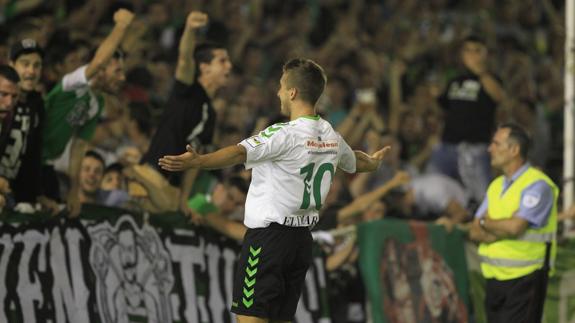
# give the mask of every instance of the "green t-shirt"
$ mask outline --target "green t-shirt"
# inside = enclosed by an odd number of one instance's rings
[[[87,141],[91,139],[95,131],[97,125],[98,119],[102,112],[104,104],[103,96],[94,94],[90,89],[88,81],[85,76],[85,70],[87,66],[83,66],[73,72],[66,75],[48,94],[45,99],[46,112],[45,125],[43,132],[43,160],[52,160],[58,158],[64,151],[68,143],[74,135]]]

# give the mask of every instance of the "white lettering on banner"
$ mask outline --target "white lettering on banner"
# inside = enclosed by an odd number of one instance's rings
[[[204,295],[198,295],[197,297],[198,303],[198,307],[200,314],[201,319],[201,323],[210,323],[209,318],[209,312],[207,306],[206,300]]]
[[[231,308],[232,299],[233,291],[233,287],[234,267],[236,259],[236,252],[233,250],[228,248],[224,248],[222,255],[223,255],[224,265],[224,270],[225,292],[226,300],[225,304],[227,309]],[[230,318],[230,323],[236,323],[235,316],[229,310],[227,312]]]
[[[316,282],[316,278],[313,271],[309,269],[306,275],[305,283],[307,288],[305,289],[309,292],[307,293],[308,305],[308,309],[314,311],[312,310],[317,310],[319,307],[318,295],[318,291],[316,289],[315,291]]]
[[[24,247],[20,259],[18,266],[19,278],[16,289],[19,296],[21,309],[22,307],[23,322],[31,323],[36,322],[36,318],[35,303],[38,302],[38,307],[42,307],[44,301],[41,287],[41,283],[37,273],[31,271],[30,265],[32,256],[39,246],[40,252],[39,259],[45,259],[45,253],[46,245],[49,240],[49,235],[35,230],[30,230],[21,234],[17,234],[14,238],[14,242],[18,243],[22,243]]]
[[[188,322],[204,322],[204,320],[200,321],[198,313],[198,304],[196,287],[196,283],[194,277],[194,265],[199,266],[201,271],[205,271],[206,266],[203,254],[204,246],[204,242],[201,238],[199,246],[182,245],[174,244],[171,240],[173,239],[168,239],[165,245],[171,256],[172,261],[180,264],[180,273],[182,281],[182,286],[184,290],[184,298],[185,302],[184,319]]]
[[[212,317],[212,323],[223,323],[226,310],[225,303],[222,293],[222,289],[220,283],[221,279],[219,274],[220,248],[213,244],[208,244],[206,250],[209,279],[209,299],[208,304],[213,316]]]
[[[126,215],[119,218],[113,228],[107,221],[88,228],[93,242],[90,254],[90,262],[96,274],[97,282],[98,307],[104,322],[126,322],[142,320],[149,322],[171,322],[171,308],[168,297],[173,285],[173,276],[169,256],[155,230],[148,225],[138,228],[131,216]]]
[[[79,250],[79,246],[81,235],[76,229],[70,228],[66,231],[66,237],[68,240],[68,248],[63,243],[60,233],[60,228],[56,227],[51,231],[50,242],[50,265],[54,278],[54,284],[52,290],[54,305],[56,316],[56,322],[89,322],[89,318],[87,310],[87,303],[89,292],[85,284],[83,276],[83,269],[80,261],[81,257]],[[70,262],[70,268],[66,265]],[[70,280],[70,272],[72,276]],[[68,254],[65,253],[68,249]]]
[[[297,322],[313,322],[313,319],[311,313],[307,310],[303,301],[302,300],[303,297],[300,297],[300,300],[297,305],[296,311],[295,318]]]
[[[324,259],[322,258],[314,258],[314,262],[316,270],[317,275],[318,285],[321,288],[326,288],[326,280],[324,266]]]
[[[232,300],[234,270],[239,247],[235,242],[210,232],[183,228],[164,230],[147,224],[137,225],[134,216],[125,215],[110,221],[51,219],[40,225],[17,224],[13,225],[0,222],[0,277],[6,284],[0,288],[0,322],[61,322],[65,323],[86,322],[116,323],[142,321],[153,322],[236,323],[235,316],[229,311]],[[298,309],[298,322],[321,322],[323,299],[316,294],[325,287],[322,259],[316,257],[308,275]]]
[[[2,278],[4,282],[7,275],[7,270],[9,262],[14,246],[11,236],[7,234],[3,234],[0,240],[0,244],[2,252],[0,256],[0,278]],[[7,290],[6,285],[4,288],[0,288],[0,322],[8,322],[8,318],[6,316],[6,312],[5,304],[7,304],[6,300]]]
[[[301,296],[297,306],[296,317],[297,322],[314,322],[312,312],[320,309],[318,286],[321,290],[326,288],[326,282],[324,274],[324,263],[322,258],[314,258],[314,266],[311,266],[306,274],[305,283],[305,287],[302,292],[302,296]],[[331,321],[329,318],[325,318],[322,322],[327,323]],[[307,300],[307,307],[304,301]]]

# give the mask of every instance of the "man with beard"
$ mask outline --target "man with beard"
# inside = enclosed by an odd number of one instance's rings
[[[122,279],[121,283],[115,291],[113,296],[115,313],[114,314],[115,322],[131,322],[144,320],[141,314],[145,313],[148,322],[161,322],[157,303],[151,293],[145,289],[143,285],[138,279],[138,271],[139,246],[136,235],[129,223],[125,222],[119,228],[117,241],[119,250],[119,257],[122,274]]]
[[[53,166],[55,160],[63,154],[67,144],[71,141],[69,168],[70,188],[67,199],[68,209],[71,216],[79,216],[80,209],[78,176],[81,162],[87,146],[87,142],[92,138],[104,105],[103,93],[115,95],[119,92],[125,79],[123,53],[118,49],[134,17],[133,13],[124,9],[120,9],[115,12],[114,17],[115,26],[109,34],[100,45],[90,63],[79,68],[65,76],[48,94],[45,100],[46,108],[46,123],[43,134],[43,159],[45,167],[45,193],[49,198],[59,199],[58,183]]]
[[[188,15],[185,28],[180,40],[178,61],[175,73],[175,82],[157,130],[151,142],[149,149],[142,159],[143,165],[127,171],[147,189],[154,211],[179,210],[188,215],[193,215],[187,203],[198,169],[190,169],[183,173],[174,174],[161,169],[157,165],[157,160],[165,155],[173,155],[179,153],[182,147],[188,144],[201,151],[207,146],[212,144],[216,121],[216,114],[211,102],[218,89],[226,85],[232,66],[227,51],[223,46],[213,43],[205,43],[195,46],[195,31],[207,25],[208,21],[207,15],[201,12],[193,11]],[[163,177],[157,176],[160,172]],[[153,182],[152,178],[158,179]]]

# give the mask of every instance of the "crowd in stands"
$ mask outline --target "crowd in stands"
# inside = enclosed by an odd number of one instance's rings
[[[242,168],[181,174],[175,179],[157,169],[157,157],[184,152],[188,143],[204,152],[234,144],[284,119],[280,114],[280,103],[276,95],[283,62],[296,56],[312,58],[324,67],[329,78],[326,92],[316,107],[322,117],[332,123],[352,147],[371,153],[388,144],[393,148],[376,174],[347,175],[336,173],[317,229],[329,230],[389,216],[438,222],[451,229],[455,224],[469,222],[492,176],[487,149],[496,124],[513,120],[532,134],[531,163],[546,170],[559,186],[562,182],[563,116],[564,2],[551,0],[502,1],[414,0],[300,0],[296,1],[262,0],[84,0],[78,1],[0,0],[0,63],[14,66],[20,90],[18,101],[0,107],[0,202],[6,207],[29,213],[40,209],[56,213],[66,209],[70,216],[78,216],[82,202],[153,212],[182,211],[199,225],[208,225],[240,241],[243,235],[242,210],[251,173]],[[356,263],[357,255],[353,234],[333,240],[327,265],[333,280],[341,284],[331,292],[341,295],[356,285],[346,283],[358,278]],[[0,97],[9,95],[0,82]],[[1,70],[0,79],[11,73]]]

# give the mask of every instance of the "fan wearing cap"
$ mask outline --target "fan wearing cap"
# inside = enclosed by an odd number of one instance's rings
[[[61,81],[48,93],[45,99],[46,109],[46,121],[43,133],[43,150],[42,159],[44,163],[44,175],[48,178],[45,182],[45,193],[52,198],[59,198],[58,183],[53,166],[55,161],[63,155],[67,145],[71,142],[68,174],[70,178],[70,188],[67,198],[68,212],[73,217],[79,215],[81,204],[79,198],[79,172],[82,158],[93,135],[104,106],[104,99],[103,94],[118,95],[125,79],[123,53],[118,49],[134,18],[134,14],[126,9],[118,9],[114,14],[113,20],[115,24],[112,30],[99,46],[88,64],[80,67],[74,71],[65,75]]]
[[[10,123],[9,135],[5,145],[0,147],[0,176],[4,177],[10,181],[14,200],[17,204],[21,202],[34,204],[39,201],[53,212],[57,211],[57,204],[45,198],[40,198],[41,192],[41,153],[42,149],[41,135],[44,119],[44,103],[41,94],[36,90],[40,84],[44,52],[34,39],[23,39],[14,44],[10,50],[10,65],[15,69],[19,76],[20,96],[10,116],[9,125]]]

